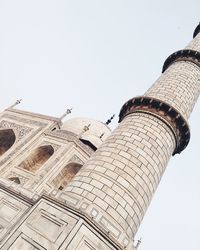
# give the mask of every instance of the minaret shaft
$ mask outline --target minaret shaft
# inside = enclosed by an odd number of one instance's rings
[[[191,113],[195,103],[199,95],[200,91],[200,71],[198,66],[191,62],[179,61],[172,64],[160,77],[145,94],[145,96],[152,97],[159,99],[166,102],[173,107],[186,119],[188,119]]]
[[[174,136],[169,127],[162,121],[151,115],[140,113],[133,113],[125,118],[118,127],[101,147],[97,151],[90,160],[86,163],[84,167],[64,191],[69,191],[69,195],[73,194],[81,203],[83,200],[90,205],[88,206],[87,213],[92,216],[95,210],[95,218],[100,224],[104,225],[105,221],[111,224],[115,230],[110,232],[115,238],[122,237],[125,231],[130,239],[135,234],[148,206],[154,192],[165,169],[167,163],[172,154],[175,147],[175,141]]]
[[[80,210],[84,203],[84,213],[93,221],[109,233],[110,237],[119,243],[122,247],[126,246],[128,250],[131,249],[131,242],[138,228],[172,154],[179,153],[184,149],[189,140],[189,132],[187,121],[200,92],[200,58],[198,59],[200,48],[200,34],[196,34],[194,39],[183,52],[181,51],[172,55],[164,66],[164,72],[151,88],[147,91],[143,97],[130,100],[124,105],[120,113],[120,125],[100,147],[83,167],[70,184],[66,187],[65,192],[70,197],[76,201],[73,206]]]

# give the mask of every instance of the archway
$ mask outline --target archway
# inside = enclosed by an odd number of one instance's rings
[[[3,129],[5,130],[0,130],[0,156],[4,154],[14,143],[16,139],[16,137],[14,131],[11,129]]]
[[[55,187],[61,190],[68,184],[81,168],[82,166],[81,164],[72,162],[72,163],[67,164],[54,179],[52,182]]]
[[[41,146],[35,149],[31,155],[29,156],[19,165],[20,167],[32,172],[36,172],[49,158],[53,155],[54,151],[53,147],[50,145],[44,145],[46,146]]]

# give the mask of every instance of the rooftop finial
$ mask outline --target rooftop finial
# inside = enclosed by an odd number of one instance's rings
[[[84,126],[82,131],[79,136],[81,138],[82,135],[90,129],[91,124],[86,125]]]
[[[141,237],[137,242],[136,247],[135,245],[135,249],[139,249],[138,248],[142,241],[141,242]]]
[[[68,109],[67,109],[64,114],[60,117],[60,120],[64,119],[66,116],[72,112],[72,108]]]
[[[102,139],[105,133],[102,133],[99,138]]]
[[[115,116],[115,114],[113,114],[111,118],[107,120],[106,125],[110,124],[112,120]]]
[[[17,101],[12,105],[8,108],[13,108],[17,105],[21,103],[22,99],[17,99],[19,100],[15,100]]]

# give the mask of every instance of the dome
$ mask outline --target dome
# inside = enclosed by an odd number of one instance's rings
[[[61,127],[62,130],[66,130],[67,131],[72,132],[78,136],[82,141],[88,141],[93,144],[97,149],[103,141],[111,134],[111,129],[105,124],[101,122],[94,119],[86,118],[74,118],[66,121],[65,121]]]

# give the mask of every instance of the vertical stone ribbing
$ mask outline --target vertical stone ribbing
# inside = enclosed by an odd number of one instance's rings
[[[68,203],[71,203],[76,208],[80,210],[98,225],[108,232],[111,238],[116,240],[122,246],[127,246],[127,249],[131,249],[131,242],[138,228],[165,169],[168,162],[177,145],[178,131],[173,129],[173,122],[177,123],[179,129],[182,125],[176,118],[182,115],[187,120],[192,110],[200,91],[200,69],[195,63],[184,60],[180,60],[171,64],[165,72],[145,94],[145,96],[155,98],[160,100],[160,104],[152,112],[152,105],[146,108],[141,105],[138,109],[134,108],[135,103],[130,101],[133,108],[122,117],[122,121],[118,127],[96,152],[93,156],[84,166],[69,185],[65,189],[66,197],[69,197]],[[200,46],[200,35],[197,35],[193,42],[188,46],[194,50],[199,50]],[[167,122],[168,113],[175,108],[176,117],[172,118],[171,123]],[[167,111],[158,109],[163,105],[162,101],[166,103]],[[183,122],[184,127],[186,122],[181,118]]]

